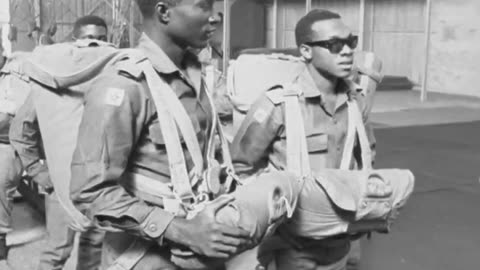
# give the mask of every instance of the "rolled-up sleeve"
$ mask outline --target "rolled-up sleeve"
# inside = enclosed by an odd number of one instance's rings
[[[241,177],[247,177],[254,174],[267,165],[269,156],[273,142],[278,138],[280,130],[282,126],[282,110],[281,105],[275,105],[267,97],[263,95],[255,102],[249,110],[236,135],[231,145],[231,149],[232,157],[236,172]]]
[[[71,197],[77,208],[84,213],[100,227],[109,231],[124,231],[150,239],[157,239],[161,238],[174,216],[159,207],[151,206],[127,192],[119,183],[119,179],[126,169],[138,138],[147,120],[147,100],[141,84],[118,75],[110,75],[97,80],[86,95],[84,112],[80,126],[77,144],[72,163]]]

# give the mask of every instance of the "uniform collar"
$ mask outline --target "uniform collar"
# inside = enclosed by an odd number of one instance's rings
[[[314,81],[307,68],[306,68],[297,76],[296,81],[302,91],[305,98],[315,98],[319,97],[321,103],[323,103],[324,97],[322,92],[318,90],[317,86]],[[336,110],[348,101],[350,100],[350,93],[352,90],[349,85],[343,80],[339,80],[337,87],[337,100],[336,104],[335,109]]]
[[[168,74],[179,73],[182,78],[193,87],[194,87],[196,91],[199,91],[201,84],[201,66],[196,55],[189,51],[186,52],[182,65],[184,65],[185,69],[185,77],[180,70],[160,47],[155,43],[144,33],[142,33],[140,38],[138,47],[150,61],[157,72],[164,74]]]

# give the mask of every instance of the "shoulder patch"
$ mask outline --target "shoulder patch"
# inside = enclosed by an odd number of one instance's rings
[[[124,89],[116,88],[108,88],[105,96],[105,104],[119,107],[122,103],[125,95],[125,91]]]
[[[257,110],[256,110],[253,116],[253,117],[257,122],[262,123],[266,120],[269,115],[267,111],[261,108]]]

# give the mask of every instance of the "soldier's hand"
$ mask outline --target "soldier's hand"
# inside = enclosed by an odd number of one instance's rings
[[[215,218],[216,213],[230,203],[235,198],[229,197],[221,197],[207,206],[193,218],[189,220],[175,220],[169,227],[173,226],[177,228],[179,233],[183,236],[183,239],[173,240],[178,243],[188,246],[193,251],[204,256],[219,258],[227,258],[237,253],[247,246],[251,246],[252,242],[249,237],[249,233],[241,228],[229,226],[224,224],[218,223]]]

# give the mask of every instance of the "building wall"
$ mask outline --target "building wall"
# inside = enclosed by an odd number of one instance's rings
[[[365,29],[365,35],[364,46],[366,50],[372,51],[382,59],[383,63],[383,70],[385,74],[399,76],[404,76],[416,84],[421,84],[424,64],[425,15],[425,0],[366,0]]]
[[[238,54],[238,52],[246,48],[264,47],[266,34],[265,31],[265,5],[257,0],[236,0],[231,7],[231,16],[230,37],[231,55],[234,56]]]
[[[480,13],[480,1],[476,0],[436,0],[432,2],[430,49],[427,86],[428,91],[442,92],[480,96]]]

